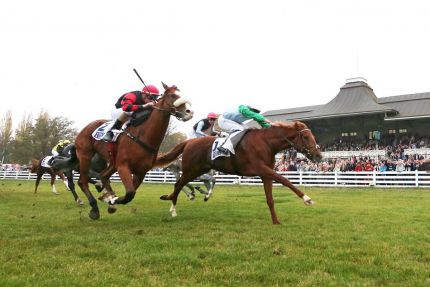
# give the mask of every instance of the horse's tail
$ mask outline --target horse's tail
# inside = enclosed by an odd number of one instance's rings
[[[153,168],[165,167],[166,166],[173,162],[182,154],[184,149],[188,142],[189,141],[184,141],[176,146],[168,152],[157,156],[157,158],[153,166]]]
[[[70,150],[70,158],[59,157],[55,159],[54,160],[51,166],[52,166],[53,169],[57,171],[62,171],[72,169],[74,169],[75,165],[78,163],[78,159],[76,153],[76,148],[74,145]]]
[[[31,160],[31,165],[30,172],[32,173],[36,173],[38,169],[39,163],[40,165],[40,160],[34,159]]]

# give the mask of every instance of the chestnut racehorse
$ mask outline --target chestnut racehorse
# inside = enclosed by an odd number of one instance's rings
[[[96,200],[91,193],[88,186],[91,159],[95,153],[99,154],[109,163],[106,169],[100,173],[102,184],[106,188],[106,192],[102,199],[109,204],[108,212],[112,213],[116,211],[116,204],[125,204],[131,201],[134,197],[137,189],[142,182],[146,174],[152,167],[161,143],[163,141],[169,122],[171,114],[181,121],[191,120],[193,113],[187,106],[188,101],[178,95],[179,89],[175,86],[170,87],[162,83],[165,90],[164,93],[155,104],[149,118],[144,122],[136,126],[130,126],[120,135],[115,144],[116,153],[108,149],[108,143],[101,141],[96,141],[92,136],[93,131],[107,120],[96,120],[87,125],[77,136],[75,141],[76,149],[76,154],[80,164],[80,177],[78,183],[80,187],[88,199],[91,206],[91,210],[89,214],[91,219],[99,219],[100,215]],[[125,196],[117,197],[110,186],[109,179],[112,174],[117,171],[125,188]]]
[[[38,187],[38,186],[42,178],[45,173],[49,174],[51,178],[50,182],[51,186],[52,193],[56,194],[57,195],[59,194],[56,189],[55,185],[56,177],[59,176],[66,186],[68,189],[67,181],[63,173],[61,172],[56,172],[50,167],[46,167],[41,165],[42,161],[46,156],[39,160],[33,159],[31,161],[31,165],[29,169],[30,173],[36,173],[37,177],[36,178],[35,188],[34,192],[36,195]]]
[[[277,217],[274,206],[274,200],[272,194],[272,181],[275,181],[288,187],[298,196],[303,199],[306,205],[311,205],[315,203],[306,195],[292,184],[288,179],[278,174],[273,170],[275,161],[275,155],[279,152],[287,148],[292,147],[314,161],[318,161],[322,158],[320,150],[310,129],[303,122],[298,122],[280,123],[267,129],[252,129],[247,132],[237,146],[235,150],[235,155],[228,157],[221,157],[211,160],[212,145],[216,138],[214,137],[204,137],[187,140],[179,144],[166,154],[158,156],[154,167],[163,166],[173,161],[182,153],[182,175],[175,184],[174,192],[169,195],[165,195],[160,198],[163,200],[172,200],[171,210],[172,216],[176,216],[176,209],[177,197],[183,186],[202,174],[208,172],[211,168],[226,174],[232,174],[244,176],[260,176],[263,182],[267,203],[270,211],[273,224],[278,224],[280,223]]]

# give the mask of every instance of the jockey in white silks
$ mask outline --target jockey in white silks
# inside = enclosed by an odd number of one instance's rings
[[[218,121],[218,125],[221,130],[230,134],[236,131],[244,131],[247,127],[243,123],[248,120],[251,119],[255,120],[261,127],[266,128],[270,127],[272,125],[276,126],[278,124],[272,122],[260,114],[260,110],[251,107],[246,105],[240,105],[236,107],[227,111],[219,116]],[[229,152],[222,146],[218,146],[218,150],[224,153]],[[234,142],[234,136],[231,140],[234,148],[237,143],[238,142]]]
[[[203,137],[216,134],[213,130],[214,125],[215,121],[218,117],[217,113],[211,112],[210,112],[205,119],[203,119],[199,121],[194,125],[192,130],[190,134],[189,133],[190,138],[196,138]]]

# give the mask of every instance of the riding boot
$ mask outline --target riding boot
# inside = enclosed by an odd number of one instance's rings
[[[123,123],[121,120],[117,119],[111,128],[107,131],[105,136],[104,136],[103,140],[110,141],[112,141],[114,137],[114,132],[119,132],[120,129]]]
[[[234,149],[235,149],[238,143],[239,143],[243,136],[243,133],[246,131],[244,130],[236,134],[235,135],[235,136],[230,139],[230,140],[232,144]]]

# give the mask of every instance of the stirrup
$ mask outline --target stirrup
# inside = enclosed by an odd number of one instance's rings
[[[221,146],[220,146],[216,148],[218,149],[218,151],[222,152],[224,154],[228,154],[229,152],[229,150]]]

